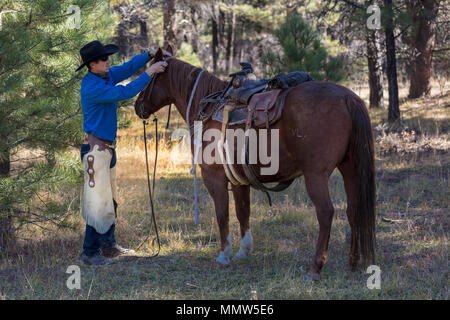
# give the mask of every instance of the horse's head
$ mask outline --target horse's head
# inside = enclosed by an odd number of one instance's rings
[[[170,96],[169,89],[168,69],[170,65],[169,62],[172,57],[164,58],[163,49],[159,48],[152,59],[152,64],[161,61],[165,60],[169,63],[165,71],[156,75],[143,91],[139,95],[135,103],[135,112],[141,119],[147,119],[152,114],[153,114],[166,105],[169,105],[174,102]],[[170,44],[166,50],[173,56],[173,50]]]

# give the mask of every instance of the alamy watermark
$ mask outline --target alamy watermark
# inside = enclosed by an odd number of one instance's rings
[[[222,145],[221,130],[215,128],[211,128],[203,131],[203,125],[201,121],[194,121],[194,127],[193,140],[194,144],[193,153],[194,164],[235,164],[242,164],[246,163],[246,159],[245,140],[248,139],[248,164],[255,164],[259,163],[267,167],[261,167],[260,172],[261,175],[275,175],[279,169],[279,129],[262,129],[256,130],[252,128],[245,131],[241,128],[235,129],[226,129],[225,134],[226,140]],[[176,142],[182,140],[183,152],[191,153],[191,135],[189,130],[180,128],[174,131],[171,135],[171,141]],[[210,142],[203,147],[203,142]],[[192,164],[189,160],[184,164]]]
[[[370,290],[377,289],[381,289],[381,270],[379,266],[375,265],[371,265],[367,268],[366,272],[367,274],[371,274],[367,280],[366,284],[368,289]]]
[[[3,10],[5,11],[1,11],[0,14],[0,32],[2,29],[2,18],[4,14],[9,13],[15,13],[18,11],[12,10]]]
[[[379,6],[375,4],[367,7],[366,13],[371,14],[368,18],[366,22],[367,28],[371,30],[377,30],[381,28],[381,11]]]
[[[75,265],[71,265],[67,268],[66,273],[71,274],[68,278],[66,282],[66,284],[67,288],[71,290],[76,289],[81,289],[81,271],[79,266]]]
[[[72,5],[67,8],[66,14],[70,15],[67,20],[66,23],[67,28],[72,29],[80,29],[81,25],[81,11],[79,6],[75,5]]]

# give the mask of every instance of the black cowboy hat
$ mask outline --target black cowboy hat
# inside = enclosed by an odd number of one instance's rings
[[[99,41],[95,40],[87,44],[82,48],[80,50],[80,54],[82,58],[83,64],[75,70],[78,71],[90,62],[104,56],[108,56],[118,52],[119,51],[119,47],[113,44],[109,44],[105,46]]]

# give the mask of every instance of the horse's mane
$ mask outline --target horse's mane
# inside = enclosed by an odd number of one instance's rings
[[[189,100],[196,78],[202,69],[194,66],[184,61],[173,58],[170,61],[168,70],[169,81],[177,88],[181,91],[179,93],[181,97],[184,97],[186,102]],[[198,83],[194,100],[192,105],[198,105],[201,99],[211,93],[221,90],[226,86],[227,82],[221,80],[205,70],[202,75]]]

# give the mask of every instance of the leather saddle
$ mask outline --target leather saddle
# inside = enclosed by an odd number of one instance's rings
[[[252,96],[265,90],[266,87],[269,81],[268,79],[258,80],[248,80],[244,81],[238,78],[233,81],[233,86],[227,91],[224,98],[237,104],[243,104],[245,105],[249,103]],[[234,83],[238,82],[237,83],[241,86],[235,87]]]
[[[297,85],[306,81],[315,80],[304,72],[296,71],[283,75],[278,75],[272,78],[255,80],[254,74],[250,64],[242,61],[241,65],[243,69],[242,71],[231,75],[233,78],[230,83],[229,87],[222,96],[222,106],[212,115],[212,119],[223,123],[223,105],[230,105],[233,107],[228,117],[228,125],[235,125],[246,124],[258,128],[266,127],[267,129],[281,118],[284,107],[284,102],[287,95],[290,90]]]
[[[284,106],[284,99],[287,94],[287,90],[276,89],[271,91],[262,92],[253,94],[249,99],[249,104],[237,103],[233,101],[229,101],[224,104],[232,107],[227,124],[230,125],[237,125],[246,124],[258,128],[265,127],[268,129],[270,125],[271,125],[278,121],[281,117]],[[212,117],[212,119],[223,123],[223,118],[224,108],[220,108]]]

